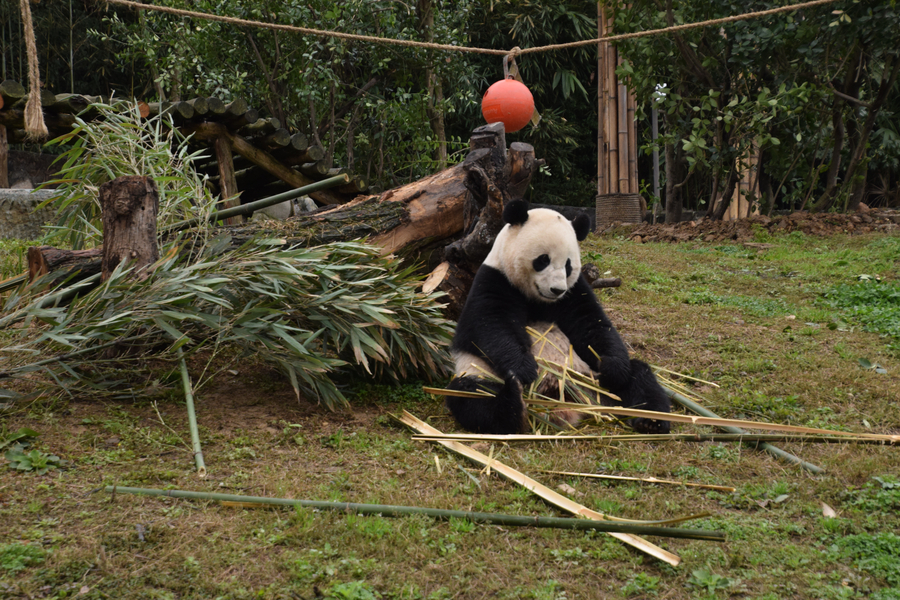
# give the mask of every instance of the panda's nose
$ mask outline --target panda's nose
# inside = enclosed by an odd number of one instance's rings
[[[550,290],[553,294],[557,296],[561,296],[566,290],[563,288],[551,287]]]

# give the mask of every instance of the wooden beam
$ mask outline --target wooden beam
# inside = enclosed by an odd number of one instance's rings
[[[232,208],[240,205],[239,193],[236,181],[230,141],[226,135],[222,134],[215,137],[213,141],[214,150],[218,165],[220,196],[224,208]],[[233,225],[243,222],[243,217],[236,216],[225,219],[225,225]]]
[[[303,187],[316,181],[284,165],[268,153],[255,147],[242,137],[231,132],[222,124],[208,122],[204,123],[184,125],[181,130],[185,135],[192,134],[199,140],[213,140],[220,136],[225,136],[230,143],[232,150],[237,154],[265,170],[274,176],[295,188]],[[345,196],[329,190],[323,190],[309,194],[316,201],[323,204],[343,204],[348,200]]]

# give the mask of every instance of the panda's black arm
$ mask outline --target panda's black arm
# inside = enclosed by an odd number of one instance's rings
[[[484,358],[495,370],[496,374],[507,380],[511,375],[526,385],[537,378],[537,366],[531,351],[531,339],[527,332],[528,314],[527,301],[520,291],[514,288],[499,270],[483,265],[477,273],[458,323],[452,346],[454,350],[467,352]]]
[[[563,298],[553,305],[553,321],[568,338],[576,354],[590,366],[592,370],[600,374],[600,384],[613,391],[627,385],[630,377],[630,367],[628,350],[620,336],[597,300],[593,290],[583,275]]]

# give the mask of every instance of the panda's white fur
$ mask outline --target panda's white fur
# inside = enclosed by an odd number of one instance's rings
[[[580,275],[581,267],[579,244],[573,224],[556,211],[543,208],[529,209],[527,220],[523,225],[506,224],[498,235],[490,252],[483,263],[504,273],[513,285],[531,298],[540,302],[554,302],[573,286]],[[544,255],[549,256],[549,265],[540,271],[535,271],[534,260]]]
[[[542,357],[585,374],[596,374],[602,386],[621,397],[625,406],[669,412],[669,401],[647,365],[629,357],[627,349],[581,273],[579,241],[587,236],[590,224],[585,215],[571,222],[555,211],[547,209],[528,209],[527,203],[518,199],[506,205],[503,216],[506,223],[477,274],[459,320],[451,349],[457,373],[449,388],[463,391],[492,390],[494,399],[447,396],[447,406],[462,425],[469,430],[488,433],[513,433],[527,430],[527,413],[522,396],[523,389],[538,379],[539,371],[535,357]],[[668,422],[638,418],[634,428],[644,431],[668,431]]]
[[[525,225],[506,224],[497,236],[491,250],[483,263],[504,273],[512,285],[537,302],[551,303],[557,300],[570,289],[581,274],[580,248],[573,223],[552,209],[536,208],[529,211]],[[591,369],[578,356],[568,352],[570,346],[568,338],[551,323],[528,323],[533,338],[532,355],[560,364],[589,375]],[[452,351],[456,375],[483,376],[489,374],[502,378],[491,366],[480,357],[467,352]],[[545,254],[550,262],[540,271],[535,270],[534,261]]]

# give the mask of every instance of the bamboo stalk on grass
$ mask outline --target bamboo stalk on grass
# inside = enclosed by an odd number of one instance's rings
[[[104,491],[113,494],[122,493],[129,494],[218,501],[227,506],[245,507],[266,506],[287,506],[340,511],[353,514],[376,515],[391,517],[420,514],[440,519],[466,519],[473,522],[509,526],[538,527],[638,534],[724,542],[724,533],[714,531],[653,526],[569,518],[536,517],[407,506],[288,499],[190,491],[107,486]]]
[[[574,434],[549,435],[545,434],[476,434],[456,433],[436,435],[416,435],[411,438],[418,441],[494,442],[510,443],[527,442],[593,441],[598,442],[742,442],[750,444],[778,442],[877,445],[900,445],[900,440],[890,440],[824,435],[784,434],[758,434],[746,433],[694,433],[672,434],[634,434],[612,435]],[[472,397],[482,397],[476,393]]]
[[[622,522],[623,520],[592,510],[567,498],[514,469],[496,461],[469,447],[459,443],[443,441],[439,443],[446,448],[484,466],[490,465],[499,475],[533,492],[549,503],[574,514],[593,520]],[[631,534],[616,532],[606,532],[611,536],[647,554],[674,566],[681,563],[680,557],[657,546],[640,537]],[[412,415],[407,410],[397,420],[420,434],[440,434],[441,432]]]
[[[685,402],[696,412],[702,416],[696,416],[628,408],[604,406],[581,406],[576,409],[585,412],[595,412],[630,417],[638,417],[697,425],[705,425],[721,427],[735,434],[746,433],[737,427],[779,431],[797,434],[828,435],[874,440],[893,444],[900,443],[900,435],[858,433],[788,425],[776,423],[721,418],[716,416],[703,416],[699,411],[703,411],[707,414],[714,414],[684,397],[675,401],[681,404]],[[526,399],[527,403],[545,406],[562,406],[568,408],[571,404],[553,400],[531,399]]]
[[[796,465],[814,474],[824,473],[824,469],[813,464],[802,460],[798,457],[768,443],[764,442],[760,447],[768,453]],[[717,415],[681,394],[664,387],[663,388],[672,400],[687,409],[711,419],[718,419]],[[807,430],[800,433],[834,434],[844,437],[851,437],[857,435],[852,433],[823,430],[816,430],[809,428],[799,428]],[[891,440],[891,444],[897,442],[893,440],[900,440],[900,436],[875,436],[871,434],[858,435],[859,438],[870,439]],[[726,423],[720,427],[729,433],[744,434],[744,430],[739,427]],[[783,428],[789,426],[782,426],[781,431],[789,431]],[[741,423],[746,427],[748,422]]]
[[[688,487],[693,487],[712,490],[730,492],[736,491],[735,487],[724,486],[660,479],[653,477],[644,477],[646,478],[600,474],[560,471],[541,470],[545,473],[589,478],[626,481],[631,481]]]
[[[181,345],[177,349],[177,355],[179,360],[181,377],[187,406],[188,420],[192,445],[192,449],[198,474],[200,478],[205,478],[207,473],[201,447],[194,405],[194,400],[192,387]]]

